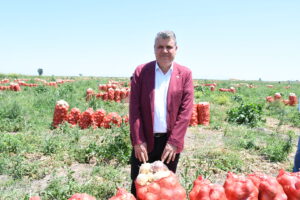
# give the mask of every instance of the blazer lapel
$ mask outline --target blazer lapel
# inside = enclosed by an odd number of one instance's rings
[[[155,66],[156,62],[153,62],[153,65],[152,63],[149,70],[149,74],[147,75],[149,83],[148,86],[148,92],[150,101],[151,113],[151,119],[153,123],[154,119],[154,97],[155,81]]]

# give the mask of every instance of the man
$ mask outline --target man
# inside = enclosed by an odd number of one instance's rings
[[[142,163],[151,162],[158,160],[165,162],[169,169],[175,173],[176,171],[180,153],[183,149],[184,143],[184,137],[191,117],[194,97],[192,74],[189,69],[174,62],[173,61],[176,55],[177,50],[177,46],[175,34],[171,31],[164,31],[158,33],[155,39],[154,49],[156,60],[137,67],[131,79],[131,90],[129,111],[130,125],[130,134],[133,147],[131,158],[131,169],[132,187],[131,192],[136,196],[134,182],[139,172],[139,168]]]

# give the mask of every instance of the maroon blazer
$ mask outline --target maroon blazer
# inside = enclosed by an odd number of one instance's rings
[[[154,141],[153,130],[154,108],[155,71],[155,67],[156,61],[152,61],[138,66],[135,71],[131,80],[130,106],[129,107],[130,131],[132,146],[146,142],[148,151],[149,152],[153,151]],[[177,147],[177,153],[179,153],[183,150],[184,142],[184,137],[191,117],[194,98],[194,89],[192,79],[192,74],[191,70],[174,62],[173,65],[173,71],[170,80],[167,96],[167,120],[168,142],[169,143]]]

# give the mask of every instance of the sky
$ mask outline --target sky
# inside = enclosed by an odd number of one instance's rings
[[[43,75],[68,76],[82,76],[130,77],[137,65],[151,61],[155,59],[153,46],[156,33],[163,30],[173,30],[177,37],[178,50],[175,61],[192,69],[194,79],[211,79],[215,80],[226,79],[256,80],[260,79],[269,81],[300,80],[300,0],[294,0],[184,0],[153,0],[149,1],[137,0],[45,0],[0,0],[0,73],[15,73],[27,75],[38,75],[37,68],[43,68]]]

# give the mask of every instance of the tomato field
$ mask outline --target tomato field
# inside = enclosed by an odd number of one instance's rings
[[[119,188],[123,188],[129,191],[131,186],[129,158],[131,153],[131,146],[129,137],[128,110],[130,90],[129,78],[87,77],[42,77],[0,74],[0,199],[29,199],[34,196],[39,196],[42,200],[67,199],[77,193],[85,193],[101,200],[108,199],[114,196]],[[300,114],[298,110],[298,100],[300,93],[300,83],[296,81],[292,82],[273,82],[229,80],[194,80],[195,92],[195,111],[185,139],[185,149],[181,155],[176,175],[181,185],[186,191],[188,197],[194,186],[194,182],[198,177],[200,185],[206,183],[203,179],[208,180],[212,183],[222,185],[226,182],[225,187],[232,188],[226,177],[229,171],[240,176],[261,173],[268,176],[271,181],[279,175],[283,176],[282,169],[288,172],[292,171],[294,154],[296,150],[296,144],[300,131]],[[202,109],[203,105],[210,110],[201,111],[206,117],[196,116],[197,112]],[[263,176],[255,175],[255,181],[263,182]],[[199,124],[198,119],[205,122]],[[253,188],[257,182],[253,181]]]

